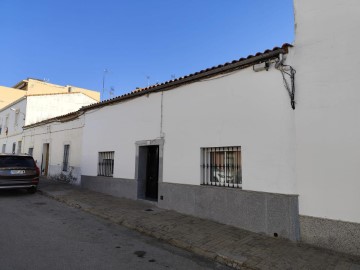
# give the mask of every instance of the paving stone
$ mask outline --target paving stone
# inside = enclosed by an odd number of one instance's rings
[[[278,238],[273,238],[262,234],[258,234],[212,221],[186,215],[173,211],[158,208],[153,204],[142,201],[119,198],[62,183],[41,179],[39,190],[45,195],[59,201],[119,224],[167,242],[175,246],[188,250],[197,254],[230,266],[236,269],[294,269],[319,270],[323,269],[346,270],[360,270],[360,258],[352,256],[293,242]],[[149,208],[153,211],[145,211]]]

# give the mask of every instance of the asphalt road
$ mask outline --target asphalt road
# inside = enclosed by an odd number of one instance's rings
[[[39,194],[31,195],[22,191],[0,191],[0,270],[31,270],[84,269],[89,270],[94,269],[98,270],[117,269],[198,269],[230,269],[214,262],[208,261],[189,253],[122,227],[103,220],[77,209],[71,208],[66,205]]]

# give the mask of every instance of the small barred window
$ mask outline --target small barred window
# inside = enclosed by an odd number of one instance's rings
[[[68,145],[64,145],[63,161],[62,171],[68,171],[69,154],[70,150],[70,145],[66,144]]]
[[[234,187],[241,188],[242,186],[241,154],[241,149],[240,145],[235,147],[219,147],[201,148],[201,169],[202,185],[208,185],[226,187]]]
[[[101,176],[106,176],[111,177],[113,176],[114,166],[114,151],[109,151],[111,152],[99,152],[98,172],[98,175]]]

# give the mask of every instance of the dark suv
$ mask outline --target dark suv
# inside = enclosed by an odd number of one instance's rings
[[[0,189],[18,189],[23,188],[27,189],[31,193],[35,193],[39,182],[39,177],[40,171],[32,157],[28,155],[2,154],[0,154]]]

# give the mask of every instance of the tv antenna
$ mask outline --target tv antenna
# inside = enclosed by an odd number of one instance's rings
[[[109,95],[110,100],[114,95],[115,90],[113,86],[111,88],[110,86]]]
[[[108,72],[109,72],[107,68],[106,67],[103,71],[102,84],[102,93],[104,96],[105,86],[105,77]]]

